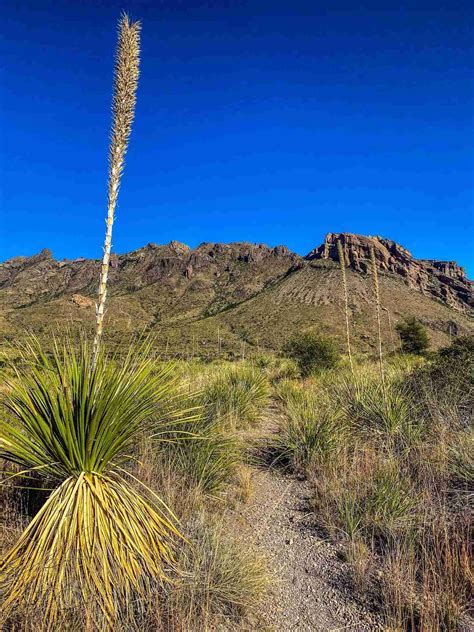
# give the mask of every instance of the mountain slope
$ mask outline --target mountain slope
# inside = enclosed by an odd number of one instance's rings
[[[344,234],[328,234],[324,243],[303,258],[282,246],[274,247],[244,243],[222,244],[205,243],[192,250],[176,241],[162,247],[152,244],[126,254],[112,257],[106,331],[111,339],[121,340],[136,331],[151,331],[157,334],[160,344],[180,353],[214,355],[218,350],[239,353],[245,344],[272,349],[280,348],[286,337],[296,329],[315,327],[343,338],[342,288],[337,252],[337,240],[341,240],[346,261],[353,338],[360,349],[370,348],[374,338],[375,328],[370,256],[370,248],[374,247],[380,278],[381,299],[386,319],[384,330],[387,344],[395,345],[394,324],[405,315],[415,315],[428,325],[434,346],[447,342],[450,336],[472,330],[473,283],[467,280],[463,270],[453,262],[415,260],[408,251],[394,242],[377,237]],[[83,259],[56,261],[48,250],[33,257],[17,257],[0,265],[0,334],[9,338],[21,336],[28,329],[45,336],[58,328],[82,326],[92,329],[99,261]]]

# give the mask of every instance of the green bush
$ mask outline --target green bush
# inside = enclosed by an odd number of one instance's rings
[[[470,426],[472,422],[472,413],[474,409],[474,336],[470,335],[454,339],[450,346],[441,349],[433,355],[431,362],[413,373],[408,379],[412,391],[416,400],[421,402],[425,416],[431,419],[438,417],[452,420],[452,425]]]
[[[314,373],[324,369],[329,369],[335,366],[339,358],[339,352],[333,340],[320,334],[313,332],[300,332],[293,335],[284,347],[284,351],[288,356],[296,361],[299,367],[302,376],[306,377]]]
[[[426,327],[414,317],[408,317],[396,325],[396,329],[399,334],[403,353],[419,354],[420,355],[426,352],[429,347],[429,337]]]
[[[433,376],[439,381],[452,382],[459,382],[461,387],[467,392],[472,390],[474,386],[474,335],[467,335],[453,340],[450,346],[440,349],[435,356],[431,372]]]

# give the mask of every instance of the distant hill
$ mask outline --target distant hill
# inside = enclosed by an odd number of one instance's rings
[[[346,261],[352,329],[355,345],[362,350],[369,350],[374,345],[375,325],[370,258],[370,247],[374,246],[379,273],[386,345],[396,345],[393,327],[404,315],[415,315],[428,326],[434,347],[447,343],[450,337],[473,330],[474,285],[454,261],[417,260],[403,247],[392,241],[378,237],[330,233],[322,244],[302,258],[284,246],[271,247],[247,243],[204,243],[193,249],[175,241],[165,245],[150,244],[133,252],[112,256],[111,261],[106,330],[109,338],[120,342],[136,331],[154,332],[162,350],[190,355],[213,356],[218,352],[236,354],[246,350],[278,350],[288,336],[296,329],[316,328],[343,339],[344,325],[342,286],[337,253],[337,241],[341,240]],[[57,261],[47,249],[32,257],[17,257],[0,264],[0,334],[5,340],[20,337],[29,329],[43,337],[58,329],[92,328],[100,262],[96,260],[80,259]]]

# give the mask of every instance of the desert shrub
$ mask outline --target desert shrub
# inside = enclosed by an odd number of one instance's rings
[[[293,335],[284,347],[284,351],[288,356],[296,361],[299,367],[302,376],[306,377],[315,372],[334,367],[338,361],[339,357],[339,353],[336,345],[333,340],[320,334],[312,332],[301,332]]]
[[[460,405],[470,406],[471,412],[474,405],[474,335],[470,335],[454,339],[450,346],[441,349],[435,354],[432,364],[428,367],[426,371],[435,385],[437,389],[442,388],[447,393],[454,397],[456,405]]]
[[[269,401],[270,387],[267,378],[264,373],[254,367],[243,364],[224,368],[218,375],[205,389],[203,395],[203,405],[205,409],[205,414],[231,428],[244,428],[255,423],[261,416]]]
[[[326,461],[334,451],[339,449],[347,433],[347,428],[339,408],[332,406],[315,393],[293,386],[291,382],[284,382],[279,392],[282,411],[278,432],[272,443],[272,450],[277,460],[289,464],[293,470],[304,472],[310,467]]]
[[[413,317],[407,317],[401,322],[397,323],[396,327],[395,327],[400,337],[402,351],[405,353],[414,354],[422,354],[426,352],[429,347],[429,336],[426,328],[420,321]]]
[[[356,574],[365,573],[363,581],[358,577],[355,585],[378,595],[388,628],[404,630],[461,630],[470,598],[472,575],[468,561],[472,520],[469,504],[473,487],[472,430],[469,426],[469,390],[471,351],[464,341],[459,347],[437,354],[421,366],[393,366],[386,373],[386,383],[382,386],[375,370],[358,368],[354,380],[346,375],[334,382],[331,395],[342,407],[350,426],[350,440],[327,461],[309,473],[313,489],[312,504],[315,520],[329,536],[346,542],[347,554]],[[444,362],[448,362],[455,374],[452,379],[443,376]]]
[[[432,421],[442,421],[448,418],[453,427],[457,426],[470,427],[474,411],[474,335],[454,339],[451,345],[438,351],[434,354],[430,363],[412,373],[407,381],[414,396],[420,402],[424,416]]]
[[[366,374],[361,372],[352,377],[347,378],[338,385],[335,397],[339,399],[347,417],[351,419],[360,431],[365,431],[373,437],[377,436],[383,441],[388,438],[396,442],[401,447],[410,447],[420,438],[424,430],[424,422],[416,413],[416,401],[410,395],[410,389],[404,382],[387,374],[384,385],[376,374]]]
[[[473,378],[474,364],[474,335],[471,334],[454,338],[450,345],[440,349],[437,353],[439,363],[445,366],[451,362],[464,365],[466,373],[471,379]]]

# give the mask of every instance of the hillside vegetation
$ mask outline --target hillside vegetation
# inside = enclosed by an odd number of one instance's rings
[[[271,598],[272,572],[242,538],[230,515],[253,496],[253,463],[309,479],[312,492],[308,511],[315,534],[335,543],[343,543],[353,591],[370,595],[382,620],[392,630],[457,630],[467,623],[472,576],[469,556],[471,517],[468,506],[473,491],[472,430],[474,355],[472,338],[456,339],[452,346],[429,358],[395,355],[386,361],[385,385],[381,382],[378,364],[355,357],[354,376],[342,357],[337,366],[302,379],[294,361],[267,356],[237,363],[181,361],[172,366],[155,359],[157,375],[173,375],[174,391],[164,390],[153,427],[155,440],[140,432],[133,440],[123,466],[135,478],[148,488],[150,501],[157,493],[176,515],[185,540],[176,540],[175,583],[149,586],[139,608],[118,599],[114,630],[186,630],[219,629],[220,624],[238,629],[259,629],[259,604]],[[9,549],[47,497],[44,473],[32,474],[26,489],[16,489],[15,480],[9,481],[3,504],[2,547]],[[77,603],[68,585],[70,606],[59,613],[58,625],[74,630],[98,620],[95,600]],[[13,629],[36,630],[46,604],[31,599],[18,602],[7,617]],[[5,394],[9,403],[15,379]],[[272,429],[261,434],[270,419]],[[32,370],[23,365],[20,376]]]
[[[123,13],[119,21],[113,83],[105,232],[102,260],[56,261],[46,249],[34,257],[17,257],[0,264],[0,453],[2,501],[0,516],[0,627],[7,632],[200,632],[210,630],[355,630],[460,631],[472,629],[471,503],[473,490],[472,416],[474,403],[473,285],[454,261],[416,260],[406,249],[385,238],[332,233],[304,258],[284,248],[250,244],[152,245],[118,257],[111,251],[115,214],[134,118],[140,67],[140,25]]]
[[[137,332],[149,332],[157,337],[161,353],[171,357],[211,359],[217,357],[228,359],[280,350],[295,331],[314,328],[344,341],[345,324],[343,292],[336,241],[342,242],[347,274],[348,307],[351,319],[353,344],[359,350],[369,352],[374,349],[377,329],[374,317],[370,249],[372,244],[379,276],[384,342],[391,351],[397,347],[396,324],[406,316],[416,317],[427,326],[433,347],[449,344],[450,337],[472,331],[473,285],[453,262],[445,262],[442,271],[434,266],[444,262],[419,262],[394,242],[348,234],[330,235],[324,244],[304,258],[282,246],[274,248],[246,243],[224,244],[203,244],[192,250],[176,241],[164,246],[149,245],[131,253],[110,257],[108,303],[105,317],[105,336],[110,344],[122,344]],[[92,260],[57,261],[46,251],[34,257],[20,257],[0,265],[0,334],[4,340],[17,338],[30,329],[47,341],[54,332],[74,329],[85,330],[93,336],[94,312],[100,263]]]

